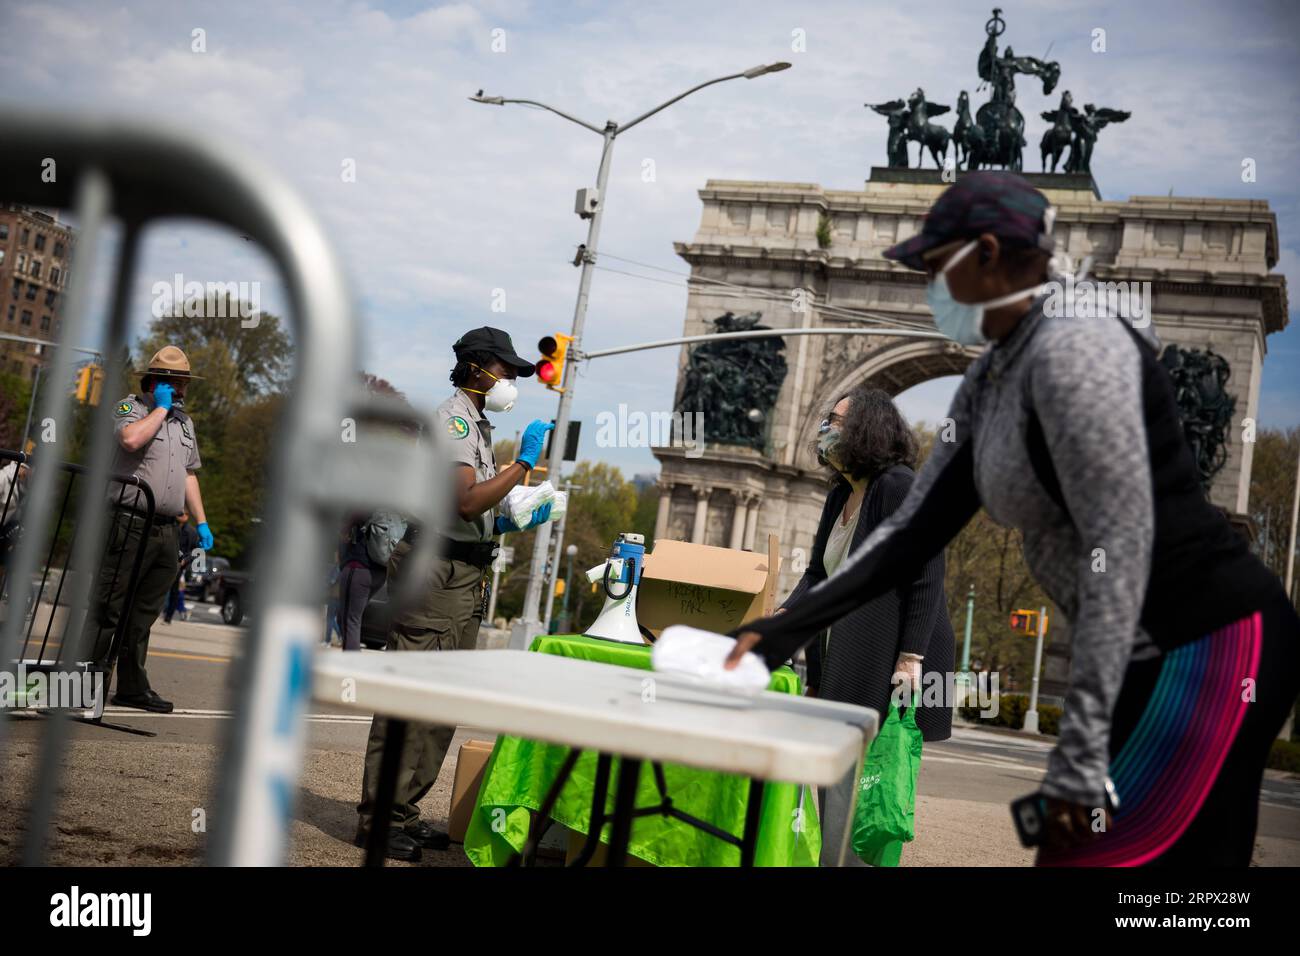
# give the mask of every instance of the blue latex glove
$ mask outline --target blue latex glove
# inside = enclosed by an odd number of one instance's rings
[[[535,467],[544,447],[546,433],[554,429],[554,424],[535,419],[526,427],[521,438],[517,460],[526,463],[530,468]]]
[[[200,547],[206,551],[210,551],[214,545],[214,539],[208,523],[202,521],[197,527]]]
[[[529,530],[549,520],[552,504],[549,502],[533,510],[529,522],[520,529],[509,516],[498,516],[494,522],[494,534],[499,534]]]
[[[528,530],[546,522],[549,520],[552,508],[552,502],[547,503],[535,509],[534,510],[528,524],[524,530]]]
[[[173,386],[165,382],[162,382],[155,385],[153,395],[156,406],[165,410],[169,410],[172,408],[175,395],[175,390]]]

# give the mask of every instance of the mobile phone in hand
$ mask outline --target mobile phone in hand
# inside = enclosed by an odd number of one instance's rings
[[[1046,815],[1046,805],[1044,796],[1040,793],[1034,793],[1011,802],[1011,810],[1014,824],[1021,844],[1028,848],[1040,846],[1044,838]]]

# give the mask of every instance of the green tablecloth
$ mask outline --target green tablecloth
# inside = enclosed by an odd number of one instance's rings
[[[532,811],[538,810],[568,751],[567,747],[501,735],[485,769],[479,796],[464,842],[465,854],[477,866],[500,866],[525,845]],[[799,785],[769,782],[765,787],[755,864],[761,866],[817,866],[821,836],[811,787],[799,810]],[[660,816],[645,816],[633,821],[629,853],[659,866],[738,866],[739,849],[682,822]],[[750,781],[743,777],[667,764],[663,765],[668,794],[679,809],[738,836],[742,833]],[[581,636],[549,635],[535,638],[531,651],[650,670],[650,648]],[[597,754],[584,750],[550,815],[560,824],[584,834],[588,833]],[[640,776],[636,807],[650,806],[661,802],[650,764],[645,763]],[[798,676],[787,667],[773,673],[769,690],[794,694],[800,693]],[[618,759],[612,761],[607,810],[612,811]],[[601,839],[608,843],[608,824]]]

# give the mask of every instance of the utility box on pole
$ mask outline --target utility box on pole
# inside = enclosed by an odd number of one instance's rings
[[[600,204],[600,188],[589,187],[577,190],[575,201],[575,213],[584,219],[591,218]]]

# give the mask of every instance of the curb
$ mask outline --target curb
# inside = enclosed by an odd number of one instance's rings
[[[1057,741],[1057,736],[1038,733],[1030,733],[1023,730],[1002,726],[990,726],[977,722],[969,721],[954,714],[952,725],[956,727],[963,727],[993,734],[1023,738],[1041,741]]]

